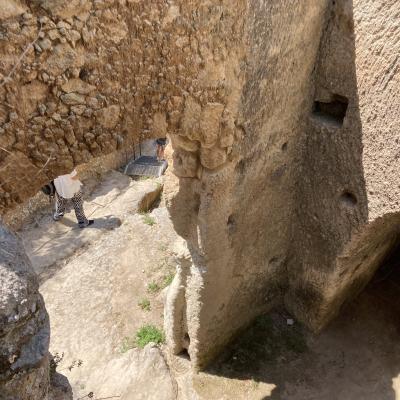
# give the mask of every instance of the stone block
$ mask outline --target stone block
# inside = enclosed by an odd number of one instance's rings
[[[120,117],[120,107],[117,105],[112,105],[110,106],[97,111],[95,114],[98,121],[104,128],[114,128],[118,122]]]
[[[178,149],[173,152],[173,166],[174,172],[177,176],[182,177],[196,177],[197,173],[198,166],[199,166],[197,154]]]
[[[208,103],[204,108],[201,115],[200,125],[201,137],[201,141],[202,147],[210,148],[215,145],[220,135],[221,125],[221,120],[222,114],[224,110],[224,105],[219,103]]]
[[[61,86],[61,88],[64,92],[68,93],[75,92],[79,94],[86,95],[87,95],[94,91],[97,88],[93,85],[91,85],[86,82],[76,78],[70,80],[66,83]]]
[[[227,154],[225,149],[222,149],[218,147],[208,148],[203,148],[202,146],[200,153],[200,159],[201,163],[205,168],[210,169],[214,169],[219,167],[225,163],[227,159]]]

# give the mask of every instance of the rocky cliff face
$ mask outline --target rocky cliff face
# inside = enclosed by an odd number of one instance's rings
[[[158,1],[118,0],[41,0],[31,1],[3,0],[1,9],[0,158],[0,213],[35,192],[43,182],[83,161],[147,137],[163,136],[168,130],[174,149],[174,171],[180,184],[168,202],[176,230],[187,242],[179,252],[182,263],[166,307],[166,328],[170,347],[176,354],[187,349],[195,365],[201,367],[257,315],[283,303],[299,319],[317,331],[335,315],[343,301],[361,289],[396,242],[398,231],[398,159],[399,105],[398,64],[398,1],[304,0],[291,2],[248,0],[233,1],[192,0]]]
[[[180,291],[186,286],[186,301],[182,302],[183,294],[171,292],[168,304],[176,318],[174,324],[167,318],[167,327],[174,350],[187,348],[195,365],[202,366],[242,327],[247,325],[255,316],[267,311],[281,302],[287,283],[287,269],[290,244],[290,229],[294,216],[298,143],[308,117],[309,99],[312,95],[312,72],[315,64],[324,23],[327,2],[318,1],[296,2],[291,5],[280,2],[239,1],[234,10],[227,2],[222,6],[213,8],[218,17],[213,19],[201,14],[195,16],[209,28],[211,38],[215,33],[227,40],[219,42],[225,58],[208,61],[208,80],[217,71],[223,76],[224,92],[218,103],[202,106],[192,99],[187,99],[180,136],[172,136],[175,152],[176,174],[181,177],[179,194],[171,200],[171,210],[177,231],[188,241],[193,263],[189,268],[185,257],[182,262]],[[177,331],[182,331],[182,320],[184,328],[181,342],[176,343]],[[235,30],[239,32],[235,36],[230,33]]]
[[[28,259],[24,252],[22,242],[4,228],[0,227],[0,400],[10,400],[47,399],[49,387],[49,349],[50,330],[48,317],[42,297],[38,290],[38,282]]]
[[[227,82],[228,96],[222,101],[233,116],[235,135],[226,160],[214,146],[210,154],[221,162],[211,165],[203,162],[201,154],[209,154],[209,144],[206,138],[183,131],[184,139],[174,145],[190,152],[190,165],[199,160],[197,177],[181,175],[179,194],[171,201],[171,209],[178,231],[189,242],[190,262],[186,252],[180,251],[179,285],[171,290],[167,310],[175,319],[165,319],[172,349],[177,352],[187,348],[195,364],[201,367],[242,327],[256,315],[282,303],[300,320],[313,329],[319,331],[334,317],[343,303],[362,289],[388,254],[399,245],[399,205],[396,199],[400,182],[398,148],[400,122],[393,111],[399,108],[398,61],[399,43],[396,38],[399,3],[368,2],[341,0],[332,2],[312,1],[291,3],[250,1],[241,3],[239,14],[244,21],[237,42],[231,42],[227,51],[240,66]],[[225,16],[236,12],[227,6],[219,10],[221,17],[212,30],[228,37]],[[229,71],[234,62],[228,56],[218,70]],[[222,141],[224,128],[217,125],[212,129]],[[201,148],[195,148],[193,138]]]
[[[398,61],[399,43],[397,39],[400,30],[397,14],[400,8],[398,2],[348,1],[334,1],[330,6],[313,76],[314,94],[309,103],[311,110],[298,150],[299,164],[297,176],[298,185],[295,193],[296,218],[293,224],[290,271],[290,288],[285,299],[286,305],[303,321],[318,331],[338,312],[343,302],[363,289],[385,258],[399,243],[399,150],[399,120],[395,112],[400,106]]]

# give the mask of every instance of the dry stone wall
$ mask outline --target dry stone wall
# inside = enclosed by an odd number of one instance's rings
[[[181,86],[190,87],[186,80],[185,65],[191,63],[184,23],[174,22],[176,10],[165,1],[140,2],[136,1],[92,0],[37,0],[33,1],[1,0],[0,15],[0,213],[31,196],[49,179],[95,157],[109,153],[150,136],[165,136],[167,112],[178,110],[182,95]],[[185,39],[172,42],[172,31]]]

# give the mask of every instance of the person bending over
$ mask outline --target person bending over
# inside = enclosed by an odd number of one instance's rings
[[[82,194],[81,188],[82,184],[78,177],[76,170],[73,170],[70,174],[62,175],[53,180],[56,190],[56,208],[53,217],[54,221],[59,221],[64,215],[66,206],[68,201],[72,201],[76,217],[80,228],[84,228],[94,223],[94,220],[88,220],[84,214]]]
[[[165,138],[159,138],[156,140],[157,148],[157,161],[164,161],[165,159],[164,152],[166,144],[167,139]]]

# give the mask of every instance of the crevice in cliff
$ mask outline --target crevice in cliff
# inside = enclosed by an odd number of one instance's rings
[[[321,122],[325,122],[332,123],[338,126],[342,126],[347,112],[348,104],[348,100],[346,97],[334,94],[330,101],[314,101],[312,114],[314,118]]]

